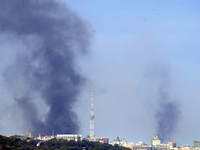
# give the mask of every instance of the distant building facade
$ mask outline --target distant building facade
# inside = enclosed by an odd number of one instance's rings
[[[102,138],[103,142],[108,144],[109,142],[109,138],[108,137],[104,137]]]
[[[161,142],[156,134],[154,134],[151,138],[151,145],[159,145]]]
[[[109,138],[107,137],[97,138],[99,137],[88,137],[87,140],[90,141],[97,141],[101,143],[109,143]]]
[[[60,139],[64,139],[70,141],[70,140],[77,141],[81,141],[82,139],[82,135],[78,134],[57,134],[57,137],[55,138]]]
[[[134,146],[133,142],[128,142],[123,139],[120,139],[118,135],[116,140],[115,138],[113,141],[113,142],[108,143],[114,146],[116,144],[123,147],[130,148],[132,150],[133,150],[133,144]]]
[[[193,146],[194,148],[199,147],[200,147],[200,139],[195,140],[193,142]]]
[[[159,140],[153,140],[152,143],[152,145],[156,146],[161,144],[161,141]]]

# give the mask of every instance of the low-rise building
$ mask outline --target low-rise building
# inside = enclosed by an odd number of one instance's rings
[[[114,146],[116,144],[120,146],[121,146],[132,149],[133,150],[133,146],[134,146],[133,142],[128,142],[123,139],[119,139],[119,136],[117,136],[117,139],[114,139],[113,142],[108,143]]]
[[[65,139],[71,141],[69,140],[80,141],[82,140],[82,135],[78,134],[57,134],[57,137],[55,138],[60,139]]]
[[[90,141],[97,141],[101,143],[109,143],[109,138],[107,137],[98,138],[100,137],[88,137],[87,140]]]

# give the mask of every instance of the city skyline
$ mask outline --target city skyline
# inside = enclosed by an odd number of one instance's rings
[[[1,113],[0,134],[7,135],[18,133],[29,133],[31,128],[36,132],[43,131],[51,133],[52,129],[56,132],[77,132],[85,137],[89,134],[91,107],[91,88],[94,88],[95,137],[109,137],[111,140],[119,136],[135,143],[142,141],[150,145],[152,135],[157,134],[165,141],[169,141],[173,137],[178,145],[187,144],[192,145],[193,140],[200,138],[199,121],[196,117],[200,115],[199,107],[200,71],[200,42],[200,16],[200,2],[196,0],[186,1],[175,1],[171,0],[165,1],[125,0],[105,0],[97,1],[87,0],[83,1],[79,0],[39,1],[25,1],[27,2],[16,1],[12,3],[8,1],[1,1],[0,26],[0,41],[1,45],[0,58],[1,62],[0,67],[0,107]]]

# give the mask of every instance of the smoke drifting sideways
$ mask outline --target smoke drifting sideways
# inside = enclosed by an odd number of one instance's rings
[[[165,64],[159,63],[161,64],[151,64],[148,68],[148,70],[145,76],[149,79],[156,84],[156,98],[155,96],[157,105],[155,111],[155,116],[157,129],[157,134],[162,143],[170,140],[171,142],[171,139],[177,128],[178,122],[180,120],[181,116],[181,112],[179,102],[173,99],[171,95],[172,86],[173,81],[171,72],[170,67]]]
[[[8,49],[14,56],[3,70],[1,70],[4,83],[13,96],[15,107],[19,108],[23,114],[23,118],[29,131],[36,135],[39,133],[51,134],[53,129],[56,133],[79,133],[78,119],[76,115],[73,111],[73,106],[76,101],[77,103],[77,97],[81,91],[81,87],[86,79],[82,77],[76,66],[77,59],[83,55],[87,54],[91,37],[91,31],[87,22],[83,20],[75,13],[70,10],[67,6],[56,0],[33,0],[29,1],[23,0],[19,1],[15,0],[13,1],[0,1],[0,7],[1,11],[0,16],[0,32],[2,36],[11,38],[7,38],[6,42],[11,44],[13,39],[19,43],[18,48],[13,46],[10,47],[5,49],[1,48],[1,51],[6,51]],[[42,120],[38,112],[38,105],[42,104],[43,102],[49,109]],[[36,94],[39,98],[39,101],[35,101]]]

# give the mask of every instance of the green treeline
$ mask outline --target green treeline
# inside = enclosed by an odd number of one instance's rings
[[[30,140],[30,142],[25,141],[27,140],[22,140],[18,138],[12,137],[8,137],[0,135],[0,149],[7,150],[18,150],[16,149],[23,150],[32,149],[32,150],[36,149],[36,145],[38,142],[38,140]]]
[[[113,146],[109,144],[96,142],[90,142],[85,140],[81,141],[74,141],[60,140],[52,139],[48,141],[44,142],[41,143],[39,148],[36,146],[39,141],[40,140],[34,140],[30,139],[22,140],[18,138],[11,137],[7,137],[0,135],[0,150],[2,149],[3,150],[128,150],[127,148],[121,147],[117,145]]]

